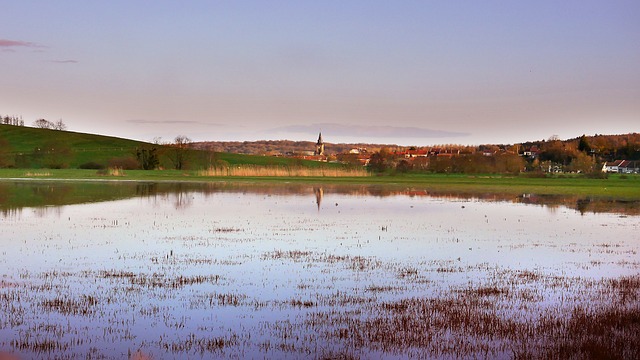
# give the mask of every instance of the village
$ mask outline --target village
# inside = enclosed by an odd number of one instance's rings
[[[468,146],[448,145],[428,147],[386,147],[375,149],[363,147],[352,148],[347,151],[331,154],[326,151],[326,145],[320,132],[313,150],[290,152],[284,155],[278,154],[272,155],[327,162],[339,162],[348,164],[365,166],[382,171],[392,169],[406,172],[411,170],[449,173],[488,172],[531,172],[554,173],[603,173],[640,174],[640,161],[621,159],[606,162],[606,158],[617,154],[610,151],[600,151],[591,147],[584,136],[578,139],[577,144],[553,139],[540,145],[532,144]]]

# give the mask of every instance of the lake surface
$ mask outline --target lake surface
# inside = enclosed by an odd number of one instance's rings
[[[640,220],[638,203],[561,197],[480,195],[432,193],[427,189],[366,186],[275,185],[220,183],[207,184],[28,182],[0,182],[0,351],[28,358],[142,358],[167,359],[198,358],[449,358],[472,357],[506,358],[605,353],[628,359],[638,355],[637,335],[640,286]],[[601,324],[590,332],[584,324]]]

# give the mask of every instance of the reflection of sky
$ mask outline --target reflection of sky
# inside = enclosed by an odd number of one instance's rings
[[[637,273],[637,268],[624,264],[637,262],[638,245],[632,234],[639,232],[637,218],[603,214],[581,214],[563,207],[553,213],[540,206],[471,200],[452,201],[425,197],[369,197],[325,193],[319,211],[314,194],[289,196],[233,193],[183,193],[180,199],[189,201],[189,206],[176,207],[178,198],[173,195],[62,207],[58,213],[39,214],[25,210],[20,217],[3,219],[0,223],[2,275],[7,281],[63,283],[63,294],[75,298],[82,294],[114,293],[122,302],[104,306],[107,315],[129,320],[139,319],[124,326],[137,337],[123,343],[134,348],[144,341],[156,341],[159,336],[181,336],[201,328],[215,334],[223,334],[230,329],[253,329],[266,322],[294,318],[300,313],[276,305],[294,299],[309,299],[341,293],[362,295],[366,287],[374,285],[399,287],[398,293],[380,294],[387,297],[422,295],[442,287],[480,282],[491,274],[505,269],[538,271],[545,274],[576,275],[595,278]],[[169,281],[177,276],[220,275],[219,283],[195,285],[173,290],[141,287],[138,292],[124,293],[118,284],[128,284],[126,280],[102,279],[96,275],[105,270],[162,276]],[[209,304],[208,296],[217,293],[245,294],[249,300],[271,304],[248,315],[243,307],[203,308],[202,302]],[[168,324],[186,322],[184,333],[156,319],[140,316],[138,312],[156,306],[170,314]],[[412,269],[436,286],[410,284],[397,276],[405,269]],[[74,325],[101,330],[101,319],[73,318]],[[67,272],[69,277],[42,278],[41,274],[52,271]],[[256,332],[255,339],[268,339],[270,334]],[[0,330],[0,338],[8,339],[13,336],[5,330]],[[32,321],[39,321],[37,312]],[[272,256],[279,251],[283,257]]]
[[[53,212],[43,212],[36,209],[23,212],[19,218],[5,218],[2,224],[6,252],[14,252],[18,256],[31,253],[27,261],[33,265],[56,262],[66,264],[69,250],[74,257],[92,259],[101,258],[106,267],[117,252],[146,251],[152,243],[156,252],[176,239],[191,238],[205,242],[227,237],[240,242],[240,250],[250,243],[252,250],[271,251],[281,246],[310,248],[386,258],[397,261],[428,256],[472,262],[505,261],[514,266],[538,266],[563,267],[568,258],[586,262],[590,254],[582,251],[572,252],[591,245],[612,242],[626,242],[635,225],[630,219],[613,215],[581,214],[563,207],[551,212],[544,207],[472,200],[448,200],[424,197],[374,197],[324,194],[319,211],[314,196],[261,195],[234,193],[218,193],[206,196],[195,193],[147,198],[137,198],[114,202],[62,207]],[[178,205],[187,201],[187,207]]]

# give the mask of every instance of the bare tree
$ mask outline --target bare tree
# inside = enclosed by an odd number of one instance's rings
[[[171,150],[169,152],[169,157],[173,163],[174,167],[178,170],[182,170],[186,168],[188,163],[190,151],[189,146],[192,140],[186,136],[182,135],[178,135],[174,140],[174,142],[171,146]]]
[[[55,124],[45,119],[37,119],[33,124],[34,127],[44,129],[53,129],[55,126]]]
[[[67,126],[66,125],[62,120],[63,119],[59,119],[54,125],[53,129],[62,131],[67,130]]]
[[[178,135],[174,140],[174,145],[175,145],[181,148],[186,148],[190,144],[192,140],[186,136],[182,135]]]

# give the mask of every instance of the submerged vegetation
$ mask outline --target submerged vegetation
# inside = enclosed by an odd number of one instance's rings
[[[640,347],[635,339],[640,328],[640,281],[637,243],[634,236],[638,211],[637,202],[621,202],[613,214],[594,214],[608,199],[588,201],[578,198],[441,193],[437,196],[424,189],[352,184],[347,186],[294,183],[275,185],[268,182],[62,182],[29,181],[0,182],[0,197],[41,204],[32,211],[3,212],[0,293],[0,349],[26,358],[103,359],[138,358],[340,358],[344,359],[413,358],[638,358]],[[134,193],[143,197],[133,200],[51,208],[75,197],[78,203],[129,198]],[[576,207],[582,200],[580,213],[559,206]]]
[[[318,279],[300,283],[287,291],[293,294],[266,300],[255,294],[228,290],[230,280],[214,273],[192,276],[163,274],[157,271],[162,268],[206,270],[202,265],[231,268],[250,263],[250,259],[226,262],[189,253],[185,257],[140,255],[151,260],[148,271],[96,270],[88,269],[69,272],[20,273],[20,281],[3,280],[0,287],[0,308],[6,316],[0,319],[1,329],[20,329],[21,336],[0,342],[0,346],[21,353],[49,357],[82,358],[87,344],[103,358],[113,358],[114,353],[100,347],[106,342],[114,345],[139,343],[135,329],[138,323],[156,323],[171,332],[143,339],[141,351],[158,356],[213,356],[232,359],[240,355],[293,358],[299,357],[359,359],[400,355],[407,358],[604,358],[634,359],[640,355],[640,345],[636,340],[640,327],[640,276],[597,279],[549,274],[536,270],[515,270],[489,265],[462,267],[444,273],[453,278],[461,273],[476,274],[478,279],[466,285],[442,285],[442,263],[437,262],[410,269],[371,257],[317,253],[305,250],[277,250],[262,255],[261,260],[267,268],[283,262],[291,262],[292,279],[303,280],[308,269],[319,268],[333,276],[346,277],[349,273],[366,278],[365,286],[357,285],[351,288],[328,287]],[[234,312],[231,308],[261,320],[258,325],[233,326],[228,324],[217,330],[215,323],[194,328],[188,309],[204,314]],[[57,313],[70,321],[43,321],[37,312],[55,319]],[[70,292],[69,283],[80,284],[80,289]],[[159,299],[135,304],[140,297]],[[75,324],[95,324],[97,331]],[[268,313],[282,314],[271,320]],[[190,242],[189,236],[176,241]]]

